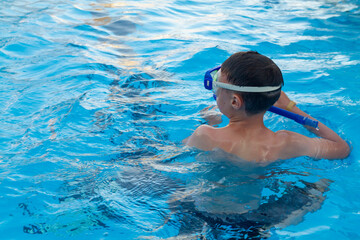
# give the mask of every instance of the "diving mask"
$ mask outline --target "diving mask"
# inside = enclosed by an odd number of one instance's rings
[[[274,91],[279,89],[283,86],[282,85],[276,86],[257,86],[259,87],[253,86],[238,86],[226,83],[220,82],[218,81],[219,75],[219,71],[221,67],[220,65],[209,70],[205,73],[204,80],[204,87],[209,90],[212,90],[214,94],[214,98],[216,98],[216,92],[218,88],[222,88],[235,91],[242,92],[251,92],[255,93],[268,92]]]

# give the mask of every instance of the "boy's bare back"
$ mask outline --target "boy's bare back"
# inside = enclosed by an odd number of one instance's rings
[[[259,131],[251,133],[246,131],[234,131],[226,127],[222,128],[216,128],[207,125],[203,125],[199,127],[187,141],[187,145],[192,146],[207,151],[219,148],[229,153],[236,155],[244,160],[265,163],[269,163],[277,160],[286,159],[302,156],[307,156],[317,158],[338,159],[347,157],[349,153],[349,148],[346,142],[339,143],[321,138],[310,138],[294,132],[283,130],[277,132],[273,132],[268,129],[263,131]]]

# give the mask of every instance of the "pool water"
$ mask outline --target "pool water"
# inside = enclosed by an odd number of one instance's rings
[[[207,1],[199,0],[145,1],[81,1],[26,0],[22,1],[2,1],[0,5],[0,233],[1,239],[167,239],[262,239],[359,239],[358,223],[360,219],[359,181],[360,163],[359,143],[360,99],[358,87],[360,79],[360,2],[356,0],[333,0]],[[215,103],[210,92],[203,89],[202,80],[206,70],[221,63],[235,51],[255,50],[273,59],[282,69],[285,81],[284,91],[304,110],[332,128],[352,145],[352,153],[347,159],[330,161],[301,157],[264,166],[243,162],[221,151],[204,152],[184,147],[180,142],[204,121],[198,111]],[[311,136],[301,125],[268,112],[265,116],[265,124],[272,130],[288,129]]]

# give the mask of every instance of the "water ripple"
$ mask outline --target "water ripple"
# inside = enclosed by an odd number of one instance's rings
[[[205,70],[222,62],[234,51],[253,49],[270,56],[283,68],[287,90],[298,105],[318,116],[356,146],[359,141],[353,130],[357,129],[359,97],[354,92],[358,83],[359,49],[359,1],[295,1],[291,0],[251,1],[212,1],[196,0],[103,2],[91,1],[46,1],[26,0],[21,2],[3,1],[0,7],[0,133],[0,170],[1,211],[0,235],[13,239],[28,238],[30,234],[42,234],[50,239],[79,238],[84,234],[95,239],[133,239],[137,238],[202,237],[215,238],[244,237],[243,227],[226,222],[245,217],[238,212],[256,206],[244,202],[254,203],[259,197],[262,204],[294,198],[308,200],[313,207],[322,203],[324,190],[316,192],[321,183],[334,181],[327,193],[329,199],[316,214],[309,214],[303,223],[291,228],[273,231],[274,236],[283,239],[299,236],[313,237],[337,231],[340,238],[357,228],[350,222],[356,222],[358,201],[346,193],[353,192],[356,197],[356,179],[350,171],[357,171],[357,165],[346,166],[358,161],[358,152],[343,162],[314,161],[301,158],[266,168],[255,169],[223,153],[205,153],[184,148],[180,143],[203,121],[197,112],[213,102],[211,94],[203,89],[201,82]],[[307,134],[305,130],[287,120],[271,115],[265,115],[266,125],[275,130],[286,128]],[[315,207],[302,209],[302,214],[314,211]],[[325,223],[309,228],[316,221]],[[332,212],[333,219],[328,218],[326,212]]]

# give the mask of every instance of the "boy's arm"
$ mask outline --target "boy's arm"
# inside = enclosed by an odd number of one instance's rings
[[[318,129],[306,126],[307,129],[322,138],[309,138],[305,136],[298,134],[290,134],[288,144],[294,147],[293,152],[302,151],[308,156],[316,158],[337,159],[344,158],[348,156],[350,152],[349,145],[337,134],[332,130],[325,125],[319,122]],[[278,101],[274,105],[281,108],[286,109],[290,102],[291,102],[287,95],[283,92],[281,92],[281,95]],[[297,114],[316,120],[312,117],[301,110],[300,110],[296,105],[292,107],[291,111]]]
[[[222,121],[222,114],[218,111],[215,110],[218,108],[216,105],[212,105],[205,108],[200,111],[200,116],[205,120],[208,125],[213,126],[219,125]]]

